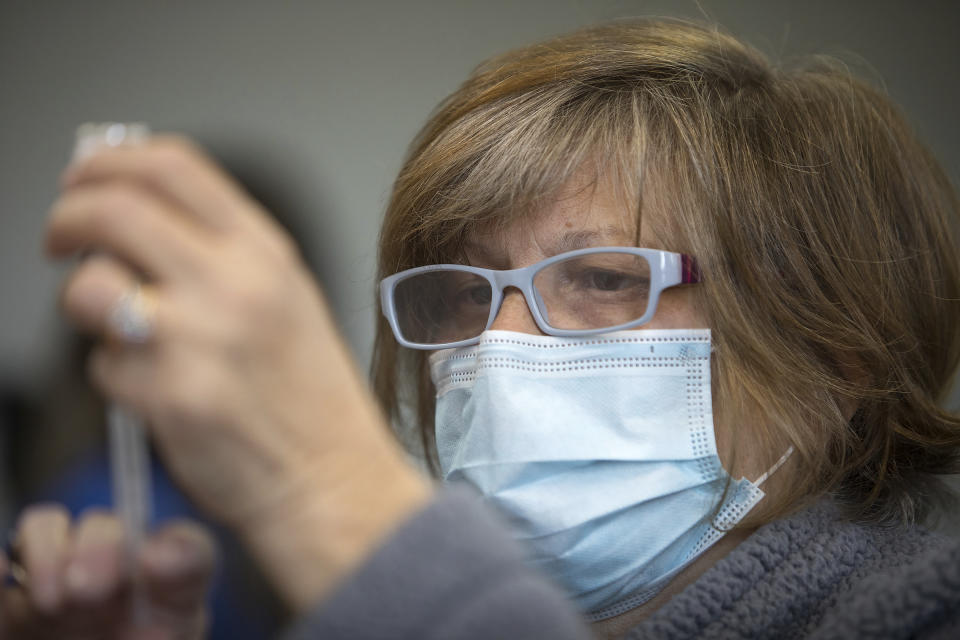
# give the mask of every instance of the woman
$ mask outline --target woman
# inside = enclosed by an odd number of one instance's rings
[[[381,236],[382,320],[375,364],[375,391],[396,423],[413,422],[433,467],[462,488],[434,489],[405,461],[342,347],[322,301],[285,238],[203,155],[177,139],[106,151],[68,170],[51,219],[47,247],[57,257],[93,246],[110,250],[80,265],[65,289],[64,306],[76,323],[105,337],[91,364],[91,376],[107,395],[144,413],[172,472],[206,510],[236,530],[297,616],[293,637],[588,637],[585,616],[604,637],[904,636],[946,637],[960,622],[960,547],[910,525],[928,512],[938,491],[933,475],[956,469],[960,422],[937,405],[958,362],[957,199],[946,178],[885,98],[827,62],[789,71],[772,69],[757,53],[723,34],[686,24],[643,21],[587,30],[492,59],[442,105],[415,142],[394,189]],[[53,508],[40,508],[24,516],[18,541],[29,582],[8,594],[5,611],[13,629],[39,621],[117,633],[127,587],[113,520],[98,514],[72,526]],[[201,589],[211,550],[199,533],[184,525],[157,533],[139,557],[139,578],[152,596],[151,625],[190,638],[202,633]],[[509,543],[497,517],[521,543]]]

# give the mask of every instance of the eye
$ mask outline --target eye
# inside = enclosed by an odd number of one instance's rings
[[[491,290],[489,286],[485,285],[476,285],[463,288],[457,294],[457,299],[460,304],[482,306],[488,306],[491,301]]]
[[[580,278],[581,286],[599,291],[609,292],[620,291],[641,286],[646,286],[646,280],[632,273],[618,271],[605,269],[592,269],[587,270],[580,274]]]

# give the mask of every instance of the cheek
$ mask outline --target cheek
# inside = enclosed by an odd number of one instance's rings
[[[758,429],[759,419],[755,412],[746,410],[739,401],[732,401],[727,394],[723,392],[724,387],[721,383],[717,358],[711,358],[711,394],[715,437],[718,453],[724,469],[735,479],[745,477],[754,481],[781,455],[765,449],[760,443],[764,441]],[[765,491],[770,485],[764,485]]]

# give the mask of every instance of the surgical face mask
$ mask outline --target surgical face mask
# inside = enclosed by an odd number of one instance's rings
[[[711,340],[709,330],[633,330],[582,338],[561,338],[488,330],[478,345],[441,351],[430,356],[431,374],[437,391],[436,438],[443,479],[469,483],[506,517],[532,565],[561,584],[592,621],[613,617],[646,602],[749,512],[764,495],[756,482],[732,480],[720,464],[714,435],[710,378]]]

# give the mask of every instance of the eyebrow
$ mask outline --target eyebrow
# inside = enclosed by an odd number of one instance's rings
[[[632,237],[628,235],[619,226],[609,225],[600,229],[590,229],[566,232],[545,245],[545,253],[547,257],[579,249],[601,246],[620,246],[625,240],[631,242]],[[505,263],[507,257],[502,246],[492,247],[482,243],[467,240],[464,244],[465,253],[476,255],[487,261]]]
[[[564,234],[547,247],[547,254],[551,256],[566,252],[589,247],[615,245],[628,237],[624,234],[623,230],[613,225],[609,225],[599,230],[581,230]]]

